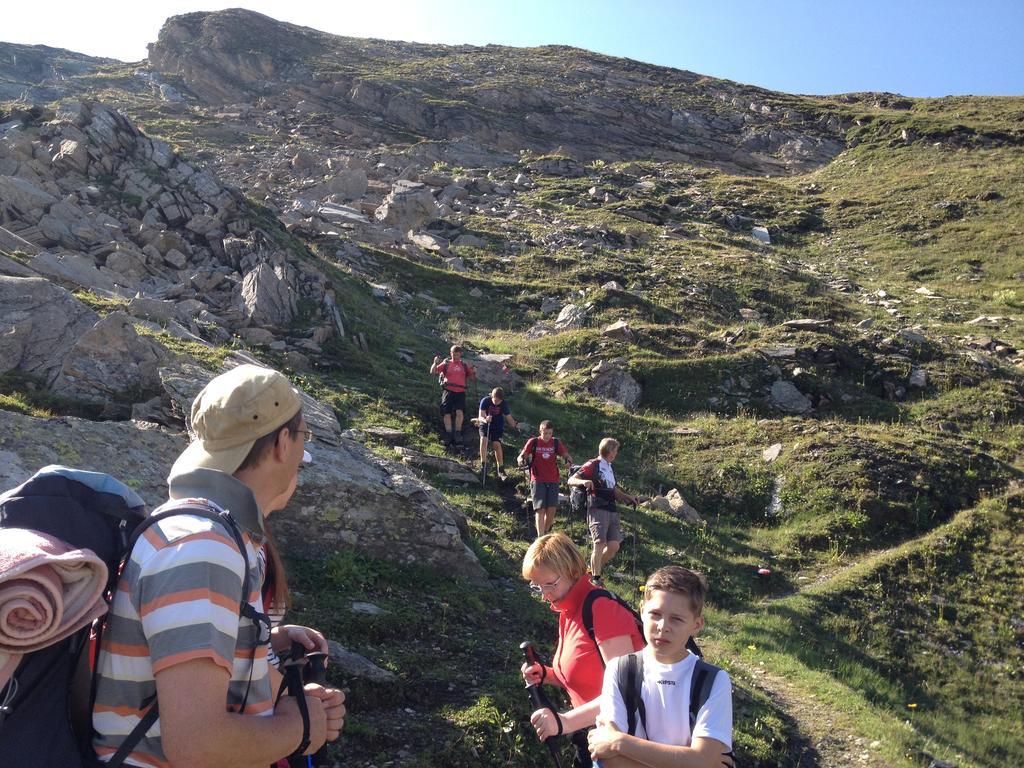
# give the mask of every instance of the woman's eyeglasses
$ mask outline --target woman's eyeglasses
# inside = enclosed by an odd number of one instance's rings
[[[530,583],[529,588],[533,593],[538,594],[554,589],[560,581],[562,577],[560,576],[552,582],[544,584],[536,584]]]

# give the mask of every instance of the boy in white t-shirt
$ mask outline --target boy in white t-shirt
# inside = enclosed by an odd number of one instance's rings
[[[667,566],[653,573],[645,587],[642,614],[647,645],[642,651],[610,660],[606,669],[596,727],[589,735],[590,753],[602,768],[628,768],[635,766],[654,768],[709,768],[732,767],[732,717],[731,684],[727,672],[705,663],[687,649],[687,643],[704,625],[702,611],[707,589],[703,575],[679,566]]]

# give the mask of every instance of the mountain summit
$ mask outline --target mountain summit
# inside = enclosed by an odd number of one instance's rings
[[[193,13],[168,19],[150,50],[149,63],[155,72],[210,105],[263,99],[276,108],[290,108],[301,102],[308,111],[332,116],[395,139],[469,140],[494,152],[559,152],[581,160],[647,159],[691,162],[745,173],[772,174],[799,172],[827,162],[844,148],[842,123],[821,99],[784,95],[678,70],[561,46],[526,48],[429,45],[342,37],[276,21],[257,13],[238,9],[211,13]]]

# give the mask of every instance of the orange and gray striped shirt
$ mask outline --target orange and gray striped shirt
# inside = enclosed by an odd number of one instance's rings
[[[244,703],[244,715],[265,716],[273,714],[273,696],[267,659],[267,645],[259,643],[259,627],[239,613],[244,567],[235,539],[221,523],[183,513],[169,517],[149,527],[137,541],[120,577],[103,635],[97,673],[96,701],[93,711],[94,747],[101,760],[107,761],[136,726],[156,694],[155,674],[172,666],[197,659],[209,659],[230,673],[226,708],[237,713]],[[186,504],[229,510],[241,530],[250,566],[249,601],[258,612],[264,612],[260,592],[264,568],[257,552],[262,541],[262,517],[249,489],[230,475],[203,468],[170,480],[172,501],[159,509]],[[161,745],[159,718],[129,755],[127,765],[170,767]]]

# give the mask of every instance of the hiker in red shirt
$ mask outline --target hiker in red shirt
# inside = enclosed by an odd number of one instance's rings
[[[564,444],[554,437],[554,430],[551,420],[545,420],[540,423],[539,436],[529,439],[517,459],[517,464],[521,467],[528,467],[530,472],[532,501],[535,514],[535,524],[538,537],[543,536],[553,524],[558,505],[560,475],[557,460],[559,456],[563,458],[568,466],[572,464],[572,459]]]
[[[462,445],[463,441],[462,433],[466,399],[466,386],[468,377],[476,379],[476,371],[472,366],[462,361],[462,346],[454,345],[450,349],[451,357],[443,361],[436,355],[429,370],[430,374],[440,374],[440,382],[443,388],[441,403],[442,414],[445,430],[449,437],[449,445]],[[452,421],[454,413],[454,430]]]
[[[526,684],[545,683],[566,688],[573,708],[557,714],[546,708],[532,712],[531,721],[541,740],[563,733],[569,735],[577,749],[576,766],[587,768],[592,765],[586,734],[594,725],[598,711],[605,666],[611,659],[642,649],[645,643],[635,615],[605,590],[594,585],[588,577],[582,554],[566,535],[556,532],[536,539],[525,554],[522,570],[523,578],[529,581],[531,590],[550,603],[552,610],[559,614],[559,638],[551,666],[523,664],[521,671]],[[585,614],[588,605],[592,621],[588,630]],[[600,594],[588,600],[588,595],[596,592]]]

